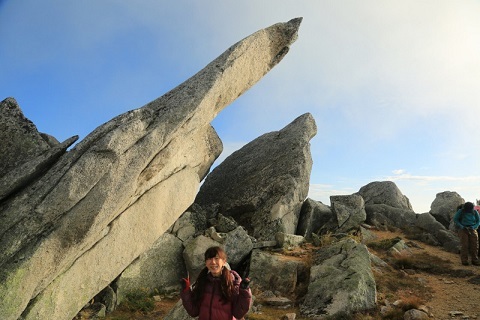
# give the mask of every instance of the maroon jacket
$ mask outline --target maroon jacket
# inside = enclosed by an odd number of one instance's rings
[[[235,270],[230,270],[233,280],[234,288],[231,302],[226,302],[222,300],[221,291],[221,279],[213,277],[210,273],[206,276],[208,280],[205,287],[205,291],[201,300],[200,305],[196,305],[193,300],[193,294],[191,290],[186,290],[181,292],[181,297],[183,305],[189,315],[193,317],[199,316],[199,320],[234,320],[243,318],[245,316],[249,309],[251,301],[251,293],[250,289],[240,289],[241,278]]]

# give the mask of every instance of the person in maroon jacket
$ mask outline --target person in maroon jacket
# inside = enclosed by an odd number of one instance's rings
[[[232,320],[241,319],[248,313],[250,306],[252,297],[248,278],[242,279],[237,272],[226,267],[227,263],[227,253],[220,247],[211,247],[205,251],[205,267],[199,274],[195,283],[191,286],[189,277],[182,279],[182,287],[181,295],[182,303],[188,314],[193,317],[199,317],[198,320]]]

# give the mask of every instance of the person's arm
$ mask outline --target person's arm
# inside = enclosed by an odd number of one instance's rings
[[[189,289],[186,291],[182,291],[180,295],[182,302],[183,305],[188,314],[192,317],[197,317],[199,314],[199,310],[198,306],[194,303],[193,299],[193,295],[192,291]]]
[[[473,229],[478,229],[480,225],[480,216],[478,211],[476,210],[474,210],[475,218],[475,222],[476,222],[474,226],[473,225]]]
[[[252,296],[250,288],[248,287],[249,281],[247,278],[246,280],[242,280],[243,285],[241,284],[237,286],[238,291],[234,290],[239,294],[234,295],[232,303],[232,313],[234,317],[238,319],[242,319],[248,312],[250,308],[251,304],[251,300]]]
[[[184,307],[187,312],[190,316],[195,317],[199,315],[199,307],[194,302],[193,297],[193,293],[191,289],[189,276],[186,277],[188,278],[183,278],[182,281],[182,290],[180,294],[181,299]]]
[[[459,221],[459,220],[462,210],[463,209],[459,209],[455,214],[453,219],[455,224],[460,228],[462,229],[466,227]]]

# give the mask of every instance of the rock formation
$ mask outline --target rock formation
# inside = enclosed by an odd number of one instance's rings
[[[408,198],[402,194],[402,193],[395,184],[394,182],[390,181],[376,181],[368,184],[360,188],[360,190],[356,193],[362,196],[366,205],[382,204],[397,208],[413,211],[412,207]]]
[[[341,232],[345,233],[349,231],[357,229],[366,219],[366,214],[365,210],[364,201],[362,197],[358,195],[354,194],[355,195],[335,196],[331,196],[330,198],[332,210],[336,217],[337,224],[337,228],[336,232]]]
[[[465,203],[465,201],[457,192],[447,191],[437,193],[435,198],[431,205],[430,214],[434,216],[436,220],[443,224],[448,229],[452,221],[454,215],[458,209],[459,206]]]
[[[375,306],[377,299],[375,282],[371,268],[371,264],[368,250],[363,244],[359,244],[351,239],[346,239],[319,250],[310,270],[310,282],[308,287],[308,291],[303,302],[300,307],[303,314],[311,316],[322,315],[331,316],[336,319],[345,319],[354,312],[371,309]]]
[[[274,240],[276,232],[295,233],[302,205],[308,194],[309,180],[312,164],[309,141],[316,133],[316,126],[313,117],[309,114],[304,114],[279,131],[271,132],[260,136],[232,154],[228,157],[208,175],[194,202],[205,208],[218,206],[219,212],[234,219],[248,230],[249,234],[259,240]]]
[[[301,209],[299,221],[297,227],[296,234],[300,235],[308,239],[312,239],[312,233],[323,234],[322,230],[324,226],[334,219],[334,217],[330,207],[326,205],[321,202],[313,200],[314,199],[307,198],[304,202]],[[336,221],[330,223],[336,225]]]
[[[0,204],[1,234],[0,249],[0,319],[71,319],[97,293],[104,288],[136,258],[149,248],[193,202],[200,182],[221,151],[221,142],[209,123],[221,110],[258,81],[283,58],[296,38],[301,18],[261,30],[235,44],[195,75],[163,96],[138,109],[122,114],[96,129],[70,151],[48,161],[28,179],[10,188]],[[33,153],[32,157],[43,153],[46,146]],[[10,160],[17,167],[23,164]]]
[[[249,273],[254,290],[261,293],[254,301],[278,305],[299,304],[302,314],[314,317],[350,318],[352,313],[375,308],[376,292],[372,269],[386,268],[388,264],[368,252],[364,244],[370,228],[387,229],[395,228],[410,232],[419,240],[458,252],[458,237],[445,226],[462,198],[455,192],[438,193],[430,213],[416,214],[409,201],[392,181],[372,182],[351,195],[331,195],[329,206],[307,197],[312,162],[309,141],[316,133],[315,121],[309,113],[302,115],[281,130],[264,134],[231,155],[209,175],[197,194],[199,182],[204,178],[221,149],[221,142],[209,123],[221,109],[256,82],[285,55],[295,38],[301,18],[262,30],[237,43],[197,74],[170,92],[139,109],[125,113],[99,127],[71,150],[67,150],[78,138],[73,137],[61,143],[54,138],[39,132],[23,114],[15,100],[10,97],[0,103],[0,121],[6,129],[0,133],[0,143],[5,151],[0,161],[0,319],[71,319],[92,298],[108,312],[130,291],[149,289],[167,294],[178,292],[180,285],[178,280],[188,272],[193,280],[204,265],[204,251],[211,246],[223,246],[228,254],[230,267],[244,275]],[[179,301],[164,319],[191,320]],[[408,244],[401,241],[390,248],[391,252],[409,252]],[[307,246],[314,253],[306,260],[301,260]]]

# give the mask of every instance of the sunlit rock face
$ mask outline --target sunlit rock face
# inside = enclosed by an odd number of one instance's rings
[[[77,137],[71,138],[58,147],[52,139],[44,138],[41,146],[26,153],[30,159],[35,159],[56,146],[59,150],[31,174],[22,175],[20,182],[0,190],[6,190],[0,204],[0,319],[72,319],[91,298],[115,279],[133,260],[150,247],[193,202],[200,183],[221,151],[222,144],[210,123],[219,112],[258,81],[283,58],[296,38],[301,19],[294,19],[261,30],[235,44],[195,75],[168,93],[140,108],[120,115],[99,127],[67,153],[67,148]],[[2,161],[16,164],[4,170],[7,176],[20,165],[16,160]],[[42,141],[35,132],[35,140]]]
[[[309,185],[312,162],[309,142],[316,133],[317,127],[311,114],[307,113],[297,118],[281,130],[265,134],[252,141],[229,156],[208,175],[197,196],[195,202],[205,208],[216,206],[222,214],[230,216],[249,230],[249,234],[260,240],[273,240],[278,232],[294,234],[298,224],[301,208],[308,194]]]

